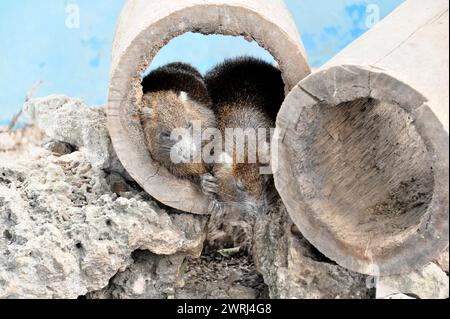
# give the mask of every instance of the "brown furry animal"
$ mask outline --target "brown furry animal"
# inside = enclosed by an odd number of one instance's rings
[[[218,114],[217,122],[219,130],[226,136],[226,128],[239,128],[244,132],[249,129],[254,130],[257,134],[262,128],[265,133],[263,145],[254,145],[261,149],[252,149],[247,140],[238,142],[235,138],[225,138],[224,145],[224,151],[219,156],[219,162],[214,165],[213,172],[216,179],[219,191],[217,195],[220,201],[225,204],[232,205],[252,214],[256,214],[265,205],[266,197],[267,185],[270,179],[268,175],[261,174],[260,168],[270,164],[270,128],[274,127],[274,123],[266,115],[253,105],[247,103],[225,105]],[[243,142],[242,149],[244,157],[239,159],[237,155],[237,144]],[[249,151],[253,151],[255,155],[254,162],[249,157]],[[226,150],[233,150],[231,153]],[[255,140],[258,141],[258,135]],[[263,160],[260,155],[264,156]]]
[[[272,65],[262,60],[251,57],[243,57],[229,59],[218,65],[208,72],[205,77],[205,82],[213,104],[213,108],[217,114],[227,105],[245,103],[253,106],[268,116],[270,120],[275,121],[280,108],[285,98],[285,88],[280,70]]]
[[[211,208],[212,217],[209,224],[208,243],[212,248],[228,248],[236,244],[247,250],[251,249],[253,236],[253,223],[257,215],[265,212],[270,204],[276,196],[271,176],[261,174],[260,167],[268,165],[267,160],[270,156],[270,128],[274,128],[274,121],[284,98],[284,86],[280,71],[266,62],[252,58],[244,57],[239,59],[228,60],[215,68],[206,75],[205,81],[213,101],[213,107],[216,114],[218,127],[224,137],[225,147],[222,153],[218,154],[219,162],[214,165],[213,173],[217,187],[216,201]],[[246,130],[251,129],[265,129],[267,138],[256,154],[265,156],[264,162],[258,155],[255,162],[249,162],[249,156],[245,156],[243,161],[238,161],[235,150],[239,142],[226,137],[226,128]],[[249,144],[244,142],[242,146],[245,154],[251,149]]]
[[[212,206],[208,232],[208,246],[213,249],[239,247],[247,252],[251,250],[253,238],[253,227],[256,217],[267,210],[272,199],[274,190],[271,175],[261,175],[260,168],[262,164],[256,155],[257,162],[253,163],[248,162],[248,156],[244,156],[244,163],[237,162],[236,154],[223,153],[219,157],[220,163],[216,163],[213,168],[213,173],[217,186],[216,200]],[[273,124],[266,115],[250,105],[241,104],[239,105],[227,105],[218,115],[218,128],[224,132],[226,128],[241,128],[245,130],[249,128],[271,128]],[[270,150],[266,139],[265,158],[269,157]],[[246,142],[244,149],[245,153],[249,148]],[[235,146],[231,145],[231,149],[235,150]]]
[[[202,161],[194,161],[195,154],[201,153],[202,142],[196,143],[193,134],[193,129],[198,122],[202,132],[207,128],[216,126],[215,116],[211,108],[212,103],[202,77],[200,73],[190,65],[182,63],[172,63],[151,72],[142,82],[144,96],[140,117],[149,150],[154,160],[161,164],[177,177],[195,179],[208,172],[210,167]]]

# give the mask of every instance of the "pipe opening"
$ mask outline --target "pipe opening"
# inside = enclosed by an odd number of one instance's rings
[[[158,1],[133,0],[129,2],[122,12],[116,32],[113,47],[111,79],[109,90],[108,109],[108,127],[115,150],[121,162],[136,182],[153,197],[168,206],[184,211],[200,214],[208,214],[209,199],[188,181],[176,178],[152,160],[145,143],[144,135],[139,118],[140,101],[142,101],[142,75],[149,67],[159,51],[173,39],[190,32],[205,35],[215,35],[237,36],[254,41],[273,56],[278,65],[288,92],[304,77],[310,72],[303,46],[294,22],[282,1],[253,1],[248,0],[228,1],[208,1],[190,0],[161,5]]]
[[[293,89],[284,102],[277,119],[278,133],[275,138],[279,145],[279,169],[274,173],[275,184],[292,218],[304,236],[325,255],[348,269],[371,275],[390,275],[408,272],[432,261],[448,241],[448,135],[427,104],[426,98],[418,91],[388,74],[377,69],[353,65],[342,65],[321,70],[304,79]]]
[[[166,64],[174,62],[180,62],[189,63],[200,72],[203,77],[208,71],[218,64],[227,59],[243,56],[255,57],[279,68],[276,57],[258,43],[252,39],[247,37],[236,35],[209,34],[197,33],[194,31],[180,34],[169,40],[165,40],[163,45],[156,50],[152,50],[147,57],[143,61],[140,70],[146,70],[141,72],[138,79],[139,83],[134,86],[134,107],[138,113],[142,112],[143,106],[143,90],[142,83],[144,78],[152,71]],[[212,56],[207,53],[202,56],[197,56],[193,59],[186,58],[191,54],[195,54],[196,48],[189,48],[180,55],[179,46],[186,43],[186,41],[201,42],[203,47],[213,46],[213,48],[218,48],[220,54]],[[163,168],[160,163],[154,161],[153,165],[158,166],[158,174],[169,174],[171,178],[184,183],[185,187],[189,187],[206,201],[210,200],[207,196],[203,195],[199,186],[196,182],[198,180],[182,179],[173,175],[169,172],[162,172]],[[276,110],[266,110],[268,114],[276,114],[281,107],[281,103]],[[165,61],[161,58],[163,53],[173,57]],[[220,52],[220,45],[228,47]],[[283,78],[283,83],[287,89],[288,83]],[[142,122],[139,127],[142,129]],[[147,152],[152,156],[150,151]],[[233,45],[232,49],[229,45]],[[273,118],[274,123],[276,118]]]
[[[302,149],[297,141],[286,142],[294,146],[292,154],[301,154],[302,161],[294,161],[294,174],[300,176],[308,171],[309,178],[315,182],[315,190],[323,201],[317,201],[313,205],[318,218],[329,225],[337,239],[363,252],[367,250],[368,246],[382,248],[395,243],[399,238],[416,231],[427,211],[432,199],[434,186],[433,164],[422,138],[418,133],[410,116],[400,107],[391,103],[368,98],[362,98],[354,101],[343,103],[336,106],[325,103],[317,104],[317,115],[308,145],[309,151]]]
[[[174,62],[182,62],[190,64],[196,68],[203,75],[214,66],[222,62],[226,59],[233,58],[240,56],[252,56],[263,60],[273,65],[277,64],[274,57],[265,49],[256,42],[251,39],[247,39],[242,36],[238,36],[215,34],[206,35],[199,33],[187,32],[170,40],[167,44],[162,47],[154,57],[150,65],[142,75],[145,76],[157,68],[166,64]]]

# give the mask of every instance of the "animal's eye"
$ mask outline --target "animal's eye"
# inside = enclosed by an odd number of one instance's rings
[[[193,125],[192,121],[188,121],[187,124],[187,128],[190,129],[194,126]]]
[[[164,132],[161,132],[160,136],[162,137],[160,138],[166,139],[170,139],[171,135],[169,131],[163,131]]]
[[[246,189],[243,183],[239,181],[238,181],[236,185],[238,190],[242,191],[246,191],[244,190]]]

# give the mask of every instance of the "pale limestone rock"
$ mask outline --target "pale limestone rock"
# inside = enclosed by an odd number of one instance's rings
[[[16,142],[11,136],[8,132],[0,132],[0,152],[4,152],[9,151],[14,149],[16,145]]]
[[[133,264],[132,253],[139,250],[148,251],[163,258],[173,255],[182,256],[188,255],[197,256],[202,252],[206,222],[203,217],[180,214],[169,214],[158,206],[147,194],[138,189],[133,189],[120,197],[112,192],[107,180],[108,174],[97,167],[93,167],[82,152],[76,152],[59,157],[51,155],[35,160],[24,160],[19,163],[0,163],[0,286],[0,298],[72,298],[102,289],[107,286],[110,279]],[[170,279],[165,290],[154,290],[155,295],[170,289]],[[134,290],[140,291],[139,281],[135,281]]]
[[[445,272],[448,274],[449,272],[449,247],[447,247],[438,257],[434,262]]]
[[[160,256],[153,254],[148,251],[137,251],[132,254],[133,262],[125,271],[119,273],[111,279],[107,287],[102,290],[87,294],[87,297],[91,299],[157,299],[174,298],[176,287],[180,286],[180,278],[182,265],[185,257],[181,255],[167,256]]]
[[[292,232],[293,225],[284,207],[281,203],[279,210],[273,211],[268,215],[259,217],[257,221],[254,248],[254,255],[256,266],[264,277],[265,282],[269,287],[271,298],[319,299],[344,299],[353,298],[364,299],[370,297],[371,291],[367,276],[351,272],[327,259],[319,253],[299,234]]]
[[[86,156],[92,166],[118,172],[128,178],[113,149],[106,124],[106,116],[103,109],[100,108],[96,109],[88,107],[82,100],[61,95],[51,95],[46,97],[32,99],[23,105],[23,109],[25,114],[41,129],[53,140],[64,142],[79,148],[84,148]]]
[[[417,299],[404,294],[393,294],[395,295],[391,295],[384,298],[385,299],[389,299],[400,300],[404,299],[408,300],[415,299]]]
[[[392,295],[400,294],[404,294],[422,299],[444,299],[449,298],[449,278],[436,264],[432,263],[422,269],[408,274],[392,276],[382,277],[379,278],[377,284],[377,290],[376,294],[377,298],[382,299]]]

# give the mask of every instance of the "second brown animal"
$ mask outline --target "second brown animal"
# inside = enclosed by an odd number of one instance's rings
[[[230,139],[223,139],[224,150],[217,157],[220,161],[213,166],[213,175],[217,184],[217,191],[211,210],[207,242],[210,249],[216,249],[240,247],[247,251],[251,249],[253,240],[253,228],[255,220],[261,214],[265,214],[277,196],[271,175],[262,175],[260,168],[271,164],[261,160],[259,155],[263,154],[265,158],[270,158],[270,129],[274,128],[276,116],[284,99],[284,85],[280,71],[270,64],[261,60],[249,57],[243,57],[235,59],[227,60],[207,73],[205,77],[205,82],[212,101],[218,128],[225,138],[227,128],[257,131],[261,129],[266,130],[265,145],[257,145],[264,148],[258,154],[256,162],[250,162],[247,155],[242,162],[238,162],[236,154],[236,140]],[[246,142],[244,146],[245,151],[249,150],[249,146]],[[234,150],[231,155],[227,150]]]

